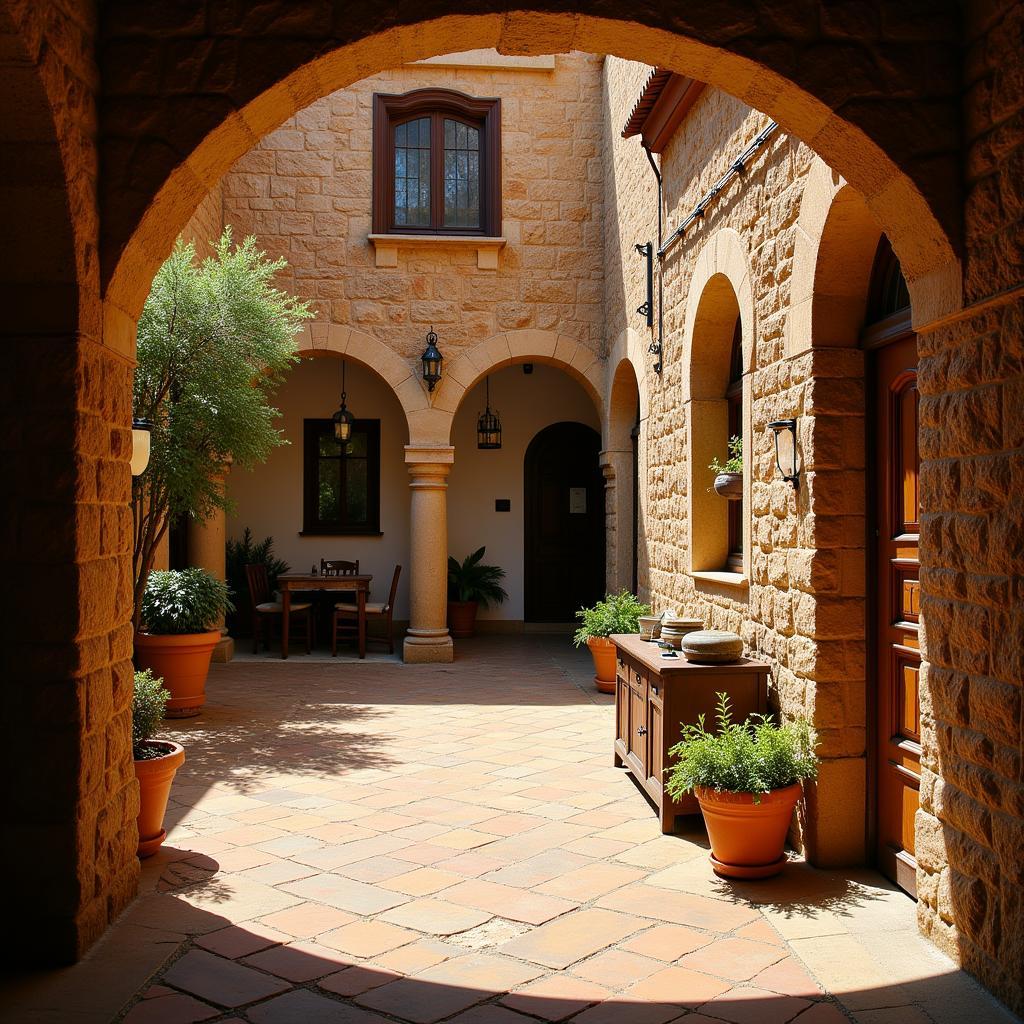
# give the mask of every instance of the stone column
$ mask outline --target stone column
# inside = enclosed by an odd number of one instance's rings
[[[447,663],[453,660],[453,643],[447,629],[447,525],[446,502],[447,480],[454,458],[454,447],[426,447],[406,446],[405,456],[410,476],[411,502],[410,534],[410,623],[403,647],[404,661],[414,663]]]
[[[220,580],[226,580],[225,546],[226,538],[225,513],[223,509],[216,509],[206,521],[190,520],[187,527],[187,541],[188,561],[190,565],[204,569]],[[213,653],[212,660],[216,662],[227,662],[233,659],[234,641],[228,634],[222,615],[217,625],[223,636]],[[244,599],[245,595],[234,595],[234,601]],[[221,486],[225,483],[222,477]]]

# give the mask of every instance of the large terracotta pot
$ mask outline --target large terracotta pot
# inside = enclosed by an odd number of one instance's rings
[[[185,751],[179,744],[169,741],[148,741],[150,745],[165,748],[168,752],[160,757],[134,761],[135,772],[140,788],[140,809],[137,821],[139,834],[138,857],[145,858],[154,855],[167,836],[163,823],[172,782],[178,768],[185,762]]]
[[[715,874],[734,878],[764,878],[780,873],[786,862],[784,844],[795,806],[803,791],[800,782],[762,795],[756,804],[752,793],[732,793],[697,787],[695,791],[707,828],[712,850],[711,859]]]
[[[475,627],[478,605],[477,601],[448,601],[448,622],[449,632],[452,637],[463,639],[472,637],[475,633]]]
[[[594,683],[599,692],[606,693],[614,693],[616,680],[616,650],[614,644],[605,637],[589,637],[587,643],[593,658],[595,670]]]
[[[221,637],[220,630],[205,633],[173,635],[157,635],[141,632],[135,634],[135,663],[140,670],[150,668],[155,676],[163,679],[164,686],[171,694],[166,713],[167,718],[191,717],[199,714],[205,702],[205,684],[213,651]]]

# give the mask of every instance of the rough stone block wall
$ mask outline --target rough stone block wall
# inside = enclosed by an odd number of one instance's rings
[[[501,331],[536,328],[565,334],[604,355],[602,261],[603,175],[601,157],[600,60],[590,54],[557,55],[554,71],[409,66],[376,75],[316,102],[267,136],[224,178],[224,219],[241,236],[252,232],[271,256],[284,256],[290,265],[280,284],[313,301],[319,319],[356,328],[377,337],[409,360],[419,359],[427,330],[433,325],[446,358]],[[477,268],[477,250],[440,243],[435,247],[399,248],[397,268],[377,268],[370,242],[372,177],[372,94],[401,93],[428,87],[453,89],[478,97],[501,97],[503,234],[507,240],[496,271]]]

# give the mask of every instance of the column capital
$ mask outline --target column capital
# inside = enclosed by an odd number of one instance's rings
[[[405,461],[410,467],[414,465],[451,466],[454,462],[454,446],[423,446],[405,445]]]

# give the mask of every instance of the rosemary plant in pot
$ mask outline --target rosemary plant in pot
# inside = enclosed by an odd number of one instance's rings
[[[141,604],[141,627],[135,637],[135,658],[138,669],[151,669],[163,679],[170,696],[166,717],[190,717],[198,714],[205,702],[205,685],[213,650],[222,636],[218,624],[232,607],[226,584],[202,569],[194,569],[150,572]]]
[[[626,589],[616,595],[610,594],[590,608],[583,608],[577,611],[576,617],[581,620],[581,625],[574,635],[574,644],[578,647],[586,643],[591,652],[595,668],[594,684],[601,693],[615,693],[615,646],[608,638],[613,634],[624,634],[639,633],[639,617],[650,613],[650,606],[641,602]]]
[[[486,547],[481,547],[466,557],[461,563],[449,555],[448,564],[448,620],[449,632],[453,638],[468,638],[474,635],[478,608],[488,609],[492,603],[501,604],[509,597],[501,583],[505,576],[505,570],[499,567],[481,563]]]
[[[817,778],[816,736],[809,723],[802,719],[776,726],[768,715],[753,715],[742,724],[732,722],[728,695],[718,692],[717,733],[707,732],[703,714],[695,724],[683,725],[679,742],[668,751],[673,759],[665,788],[674,799],[693,791],[705,820],[712,849],[711,860],[715,873],[732,878],[763,878],[778,874],[786,863],[784,844],[794,809],[802,794],[802,781]]]
[[[173,741],[152,739],[163,717],[170,694],[163,687],[161,679],[155,678],[149,669],[135,673],[132,712],[132,742],[135,773],[140,786],[140,808],[137,820],[139,834],[138,857],[143,858],[153,855],[166,838],[163,822],[173,778],[185,759],[184,749]]]

